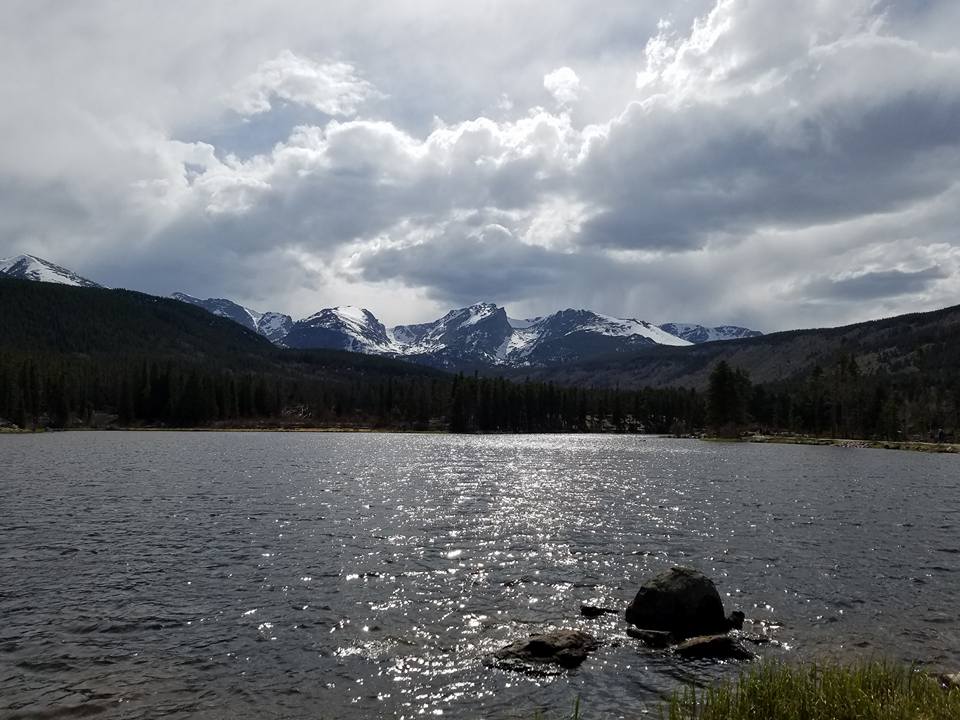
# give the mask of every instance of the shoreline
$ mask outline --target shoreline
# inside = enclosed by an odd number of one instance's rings
[[[742,442],[765,444],[780,444],[826,446],[838,447],[852,449],[878,449],[895,450],[941,454],[951,454],[960,453],[960,444],[940,442],[911,441],[873,440],[834,438],[826,438],[798,435],[756,435],[741,439]]]
[[[451,434],[444,430],[417,429],[335,426],[302,427],[288,426],[272,426],[198,427],[135,427],[85,427],[18,429],[0,428],[0,434],[21,435],[72,432],[94,432],[115,433],[138,432],[163,432],[233,433],[263,432],[290,433],[365,433],[440,434]]]
[[[916,441],[871,440],[807,436],[803,435],[755,435],[737,438],[727,438],[715,436],[674,436],[656,433],[575,433],[551,432],[537,433],[453,433],[444,429],[420,429],[362,426],[301,426],[264,425],[260,426],[186,427],[84,427],[27,429],[0,427],[0,435],[26,435],[67,432],[162,432],[235,433],[256,432],[299,433],[340,433],[458,435],[514,435],[537,434],[568,435],[605,435],[616,434],[673,439],[693,439],[711,443],[741,443],[827,446],[850,449],[880,449],[941,454],[960,454],[960,443]]]

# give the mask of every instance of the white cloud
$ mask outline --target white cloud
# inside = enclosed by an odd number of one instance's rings
[[[289,0],[283,12],[260,0],[203,3],[189,26],[166,4],[128,10],[94,0],[51,10],[40,27],[25,4],[6,4],[0,30],[0,92],[9,111],[0,114],[0,255],[34,251],[108,284],[228,296],[300,315],[335,301],[367,305],[391,321],[423,321],[444,305],[480,299],[514,302],[517,314],[537,314],[562,306],[591,306],[602,312],[661,320],[756,323],[764,329],[850,320],[948,303],[960,280],[957,189],[960,149],[960,47],[950,28],[960,12],[944,1],[916,5],[873,2],[702,0],[675,6],[680,14],[662,22],[630,0],[611,0],[600,17],[582,0],[550,8],[535,0],[510,3],[511,23],[478,7],[429,1],[364,9]],[[901,279],[917,292],[873,299],[869,306],[848,301],[853,290],[895,291]],[[859,286],[834,287],[865,269],[873,274]],[[825,292],[820,302],[808,301],[797,288]],[[531,47],[528,32],[536,24],[545,41]],[[404,302],[378,304],[393,293]],[[555,102],[542,109],[545,89]]]
[[[569,67],[564,66],[556,69],[545,75],[543,79],[544,88],[551,94],[556,102],[562,106],[572,105],[579,99],[581,84],[579,76]]]
[[[331,116],[353,116],[364,102],[378,94],[371,84],[360,77],[355,67],[347,62],[332,62],[320,63],[285,50],[275,58],[262,63],[254,73],[239,83],[229,100],[231,107],[242,115],[253,115],[269,111],[276,100],[307,106]]]

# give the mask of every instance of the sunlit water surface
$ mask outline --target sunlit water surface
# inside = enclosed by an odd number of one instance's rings
[[[618,615],[591,621],[578,617],[581,602],[623,607],[645,578],[676,563],[696,566],[715,578],[726,601],[779,641],[763,652],[794,657],[883,655],[960,670],[960,498],[960,461],[955,457],[859,449],[727,444],[615,436],[490,436],[228,433],[67,433],[0,438],[0,708],[7,717],[54,717],[102,711],[103,717],[356,718],[393,717],[530,718],[538,707],[560,714],[581,697],[586,717],[637,717],[686,680],[705,683],[736,671],[736,667],[686,662],[637,646]],[[600,636],[604,644],[579,670],[552,677],[534,677],[488,668],[483,661],[490,652],[533,631],[578,627]]]

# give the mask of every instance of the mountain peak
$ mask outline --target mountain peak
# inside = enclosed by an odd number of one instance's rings
[[[367,308],[346,305],[323,309],[298,322],[294,323],[284,340],[285,345],[295,348],[316,348],[339,349],[362,353],[379,354],[399,353],[403,349],[388,333],[385,327]]]
[[[74,286],[98,288],[102,286],[68,269],[36,256],[23,254],[0,260],[0,276],[42,282],[49,282]]]

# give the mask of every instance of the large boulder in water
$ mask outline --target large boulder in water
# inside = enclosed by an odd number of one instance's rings
[[[585,660],[589,652],[597,648],[600,643],[591,635],[582,631],[568,630],[558,630],[553,632],[534,635],[506,646],[494,654],[494,664],[504,668],[524,671],[535,670],[536,666],[546,664],[555,664],[567,669],[577,667]]]
[[[667,631],[679,638],[726,633],[731,625],[724,614],[723,603],[713,582],[699,571],[683,567],[675,567],[656,576],[641,587],[625,614],[627,622],[643,629]]]

